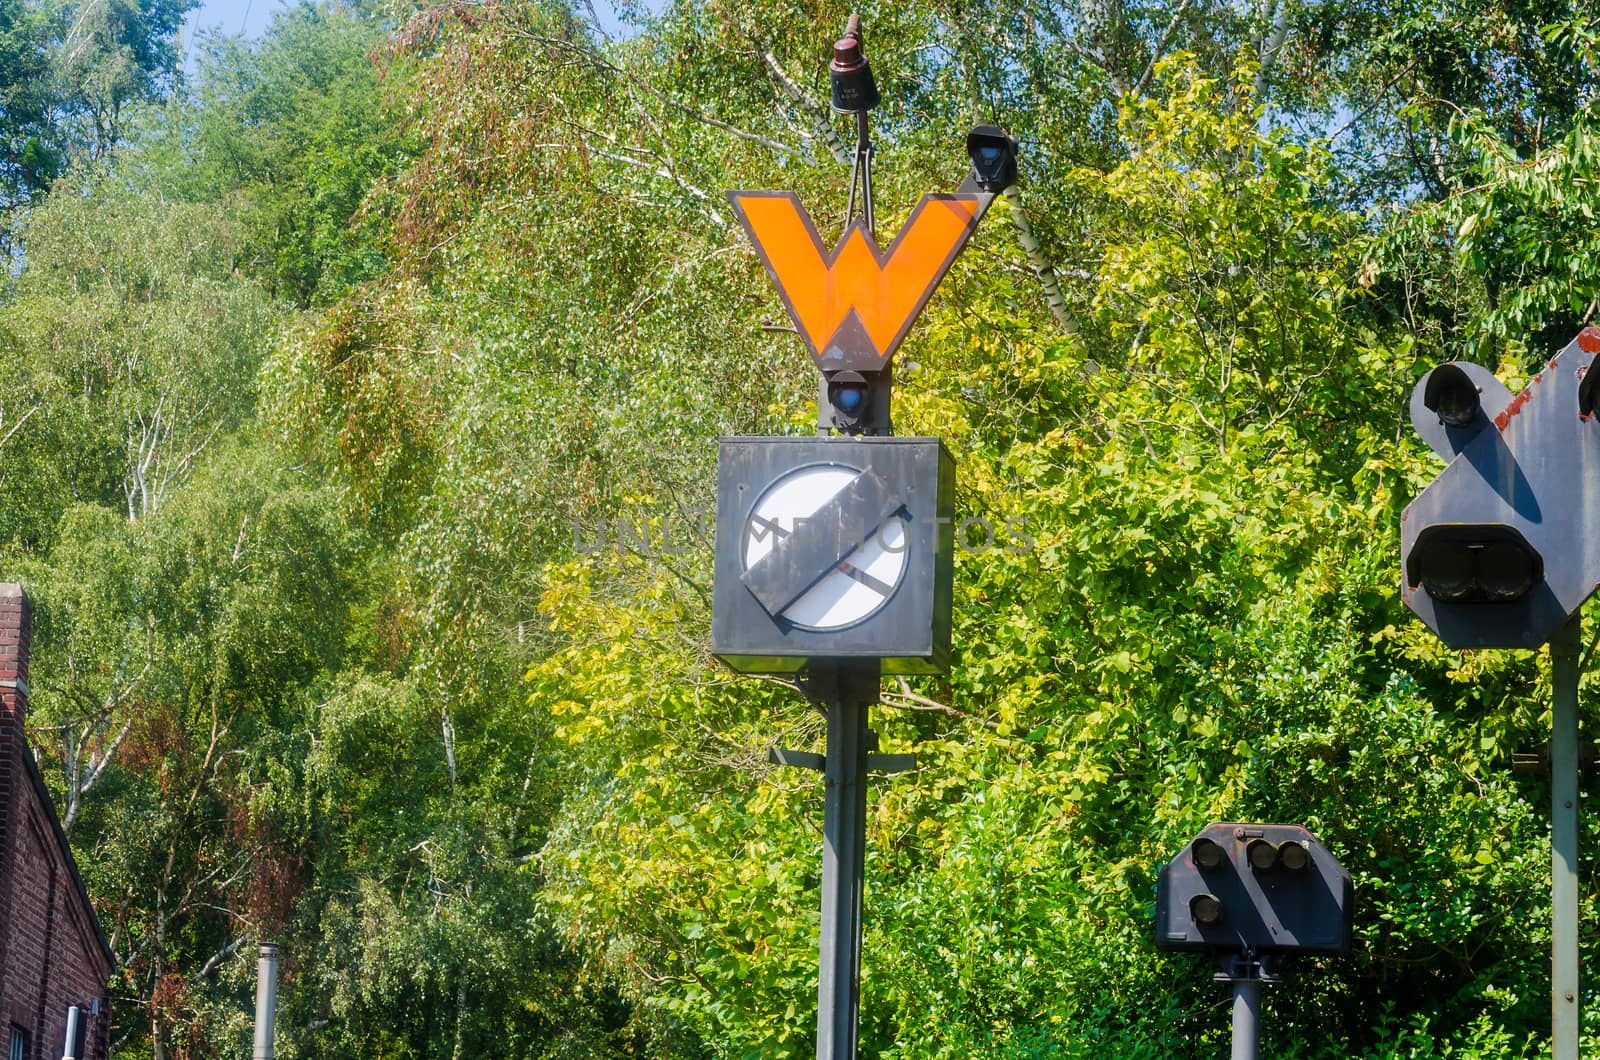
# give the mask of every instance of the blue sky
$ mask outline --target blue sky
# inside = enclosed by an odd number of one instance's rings
[[[194,53],[193,44],[202,30],[214,30],[229,34],[240,34],[252,39],[260,36],[274,13],[294,5],[299,0],[202,0],[202,4],[189,14],[183,28],[183,44],[186,67]],[[614,0],[594,0],[593,6],[606,32],[614,34],[620,31]],[[641,6],[646,10],[658,10],[664,5],[661,0],[646,0]]]
[[[192,42],[201,29],[212,29],[231,34],[243,33],[247,37],[258,37],[274,13],[289,5],[283,0],[203,0],[201,5],[190,13],[185,22],[183,33],[186,54],[191,50]]]

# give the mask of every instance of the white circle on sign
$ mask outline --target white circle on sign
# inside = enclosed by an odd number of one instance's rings
[[[907,517],[901,511],[870,532],[866,540],[783,611],[781,617],[795,626],[820,633],[843,629],[865,620],[885,605],[897,589],[907,567]],[[796,524],[814,515],[861,474],[860,470],[831,463],[800,468],[785,474],[770,485],[755,504],[744,526],[742,549],[744,569],[748,570],[768,555],[780,541],[796,533]]]

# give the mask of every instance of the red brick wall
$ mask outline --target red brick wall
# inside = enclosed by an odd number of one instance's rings
[[[25,726],[29,654],[31,645],[31,604],[20,586],[10,583],[0,583],[0,717],[10,717],[19,729]]]
[[[8,1045],[12,1025],[31,1029],[32,1023],[25,1011],[16,1011],[12,1001],[12,966],[23,966],[23,958],[13,959],[14,940],[13,889],[10,880],[12,864],[20,859],[21,820],[28,802],[24,792],[32,786],[21,756],[27,752],[22,729],[26,711],[26,652],[20,642],[23,629],[31,630],[31,611],[24,596],[8,592],[0,597],[0,627],[5,627],[5,640],[0,645],[0,684],[0,1036],[0,1045]]]
[[[109,1011],[106,984],[112,969],[100,935],[25,738],[31,611],[27,598],[17,585],[0,584],[0,1056],[4,1056],[14,1026],[26,1032],[31,1046],[26,1060],[61,1060],[68,1007],[78,1005],[87,1028],[86,1046],[80,1060],[104,1060],[108,1047]],[[90,1004],[99,1004],[99,1015],[89,1015]]]

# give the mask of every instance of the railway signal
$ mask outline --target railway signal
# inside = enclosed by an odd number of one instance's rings
[[[1350,949],[1353,912],[1352,877],[1306,828],[1287,824],[1214,823],[1208,826],[1162,868],[1158,876],[1156,938],[1158,949],[1204,952],[1219,960],[1218,978],[1233,988],[1233,1060],[1255,1060],[1260,1046],[1260,987],[1281,981],[1284,960],[1293,955],[1338,955]]]
[[[1404,512],[1401,523],[1402,599],[1448,646],[1464,649],[1549,647],[1552,667],[1552,1052],[1555,1060],[1577,1060],[1579,1054],[1578,779],[1577,687],[1580,668],[1581,608],[1600,582],[1600,328],[1586,328],[1515,396],[1484,367],[1456,361],[1432,369],[1414,388],[1410,414],[1417,432],[1448,464]]]
[[[818,371],[818,438],[721,438],[711,650],[741,673],[790,675],[827,717],[826,754],[773,750],[774,762],[816,769],[826,774],[817,1046],[818,1060],[855,1060],[857,1044],[867,774],[911,768],[911,756],[872,754],[877,740],[866,725],[883,673],[939,673],[949,669],[953,556],[954,463],[940,439],[892,437],[893,356],[992,202],[1016,177],[1017,143],[995,126],[979,126],[967,139],[973,169],[956,193],[924,195],[887,249],[876,243],[868,114],[880,97],[862,46],[860,19],[853,14],[829,64],[834,109],[856,118],[857,144],[844,233],[830,249],[795,193],[783,191],[731,191],[730,200]]]

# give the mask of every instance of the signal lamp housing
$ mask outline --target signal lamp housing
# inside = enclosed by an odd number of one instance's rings
[[[1423,528],[1406,560],[1406,579],[1412,588],[1420,587],[1433,599],[1449,603],[1509,603],[1524,596],[1544,580],[1543,558],[1514,527],[1503,524],[1457,524],[1440,523]]]
[[[983,192],[996,193],[1002,192],[1016,182],[1018,174],[1017,165],[1019,142],[998,125],[977,125],[968,133],[965,147],[972,163],[972,180]]]
[[[1277,865],[1278,851],[1274,844],[1263,838],[1252,839],[1246,848],[1246,858],[1252,870],[1259,872],[1269,871]]]
[[[853,370],[836,370],[823,373],[820,399],[825,406],[818,421],[823,425],[846,435],[885,435],[890,433],[889,408],[891,382],[889,369],[879,372],[861,372]]]
[[[1351,876],[1311,833],[1299,825],[1217,822],[1206,827],[1161,869],[1157,879],[1155,935],[1157,949],[1245,955],[1254,959],[1288,953],[1331,954],[1349,951],[1354,893]]]
[[[1464,369],[1456,363],[1447,363],[1432,370],[1425,379],[1423,397],[1425,407],[1436,414],[1441,422],[1449,426],[1464,427],[1474,422],[1483,411],[1480,390]]]
[[[1590,419],[1596,410],[1597,400],[1597,392],[1600,392],[1600,352],[1593,356],[1588,365],[1583,371],[1578,390],[1578,410],[1580,417],[1586,420]]]
[[[1600,443],[1595,424],[1600,400],[1600,327],[1590,327],[1529,375],[1515,395],[1485,366],[1459,360],[1433,368],[1413,387],[1409,412],[1418,436],[1447,464],[1400,516],[1401,599],[1448,647],[1462,649],[1505,648],[1532,650],[1548,644],[1600,586],[1600,505],[1593,504],[1594,484],[1600,477]]]
[[[1289,840],[1282,843],[1277,850],[1277,858],[1279,866],[1286,871],[1293,873],[1303,872],[1310,864],[1310,853],[1307,847],[1298,841]]]
[[[877,107],[881,97],[862,47],[859,16],[851,14],[844,36],[833,44],[833,56],[830,63],[831,105],[833,110],[840,113],[862,113]]]
[[[1448,462],[1490,426],[1491,420],[1512,402],[1511,392],[1489,369],[1468,360],[1444,363],[1429,371],[1414,387],[1409,403],[1410,419],[1419,436],[1438,454]]]
[[[829,391],[830,403],[842,414],[853,417],[858,417],[865,407],[868,399],[868,384],[859,372],[843,371],[834,374],[829,380]]]

